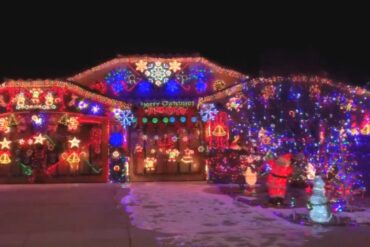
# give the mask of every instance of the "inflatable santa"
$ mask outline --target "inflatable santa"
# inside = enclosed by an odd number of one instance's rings
[[[276,205],[282,205],[286,194],[287,183],[288,177],[292,174],[292,170],[291,163],[292,154],[288,153],[281,156],[276,160],[269,161],[269,163],[271,170],[268,176],[267,180],[267,184],[270,201],[271,204]]]

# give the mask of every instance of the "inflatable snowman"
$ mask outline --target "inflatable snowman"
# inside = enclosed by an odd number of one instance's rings
[[[331,220],[332,216],[332,215],[330,211],[328,201],[325,195],[325,183],[320,176],[316,176],[314,180],[313,191],[313,193],[308,202],[309,216],[312,221],[318,223],[327,223]]]

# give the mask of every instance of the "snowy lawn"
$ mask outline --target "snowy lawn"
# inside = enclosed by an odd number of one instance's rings
[[[167,236],[159,239],[160,243],[166,246],[190,246],[197,247],[220,246],[297,246],[302,245],[310,238],[320,238],[323,233],[334,229],[317,226],[310,227],[293,224],[275,215],[275,212],[290,214],[292,209],[264,209],[260,207],[251,207],[243,203],[233,200],[230,196],[220,193],[217,185],[209,185],[203,182],[166,182],[154,183],[134,183],[129,185],[130,193],[122,199],[122,203],[129,214],[134,225],[140,228],[163,233]],[[370,220],[368,211],[362,213],[364,217]],[[302,212],[306,209],[297,209]]]

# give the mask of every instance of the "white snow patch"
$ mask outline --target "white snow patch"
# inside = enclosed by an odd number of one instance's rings
[[[305,227],[300,225],[293,224],[275,215],[274,211],[289,213],[291,209],[283,210],[265,209],[258,207],[250,207],[242,203],[234,201],[231,197],[219,193],[217,187],[200,182],[167,182],[153,183],[135,183],[130,185],[130,193],[122,199],[122,203],[130,215],[133,225],[143,229],[154,230],[167,235],[159,240],[164,244],[172,246],[189,246],[196,247],[225,246],[298,246],[304,243],[305,237],[318,236],[321,231],[316,228]]]
[[[342,212],[337,215],[341,216],[348,217],[352,219],[354,221],[360,224],[370,224],[370,210],[368,209],[364,210],[366,211],[350,212]]]

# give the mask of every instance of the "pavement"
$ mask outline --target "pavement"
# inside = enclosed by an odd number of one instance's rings
[[[234,203],[230,197],[222,193],[213,185],[208,185],[202,182],[168,182],[164,183],[133,183],[128,187],[111,184],[38,184],[16,185],[0,185],[0,247],[116,247],[132,247],[179,246],[183,247],[274,246],[344,246],[355,247],[370,246],[370,226],[357,226],[330,228],[299,227],[279,219],[266,209],[250,208]]]
[[[105,184],[30,184],[25,185],[0,185],[0,247],[79,247],[83,246],[94,247],[127,247],[156,246],[155,233],[151,231],[140,230],[130,224],[129,218],[120,204],[120,199],[127,193],[129,189],[122,189],[119,185]]]

